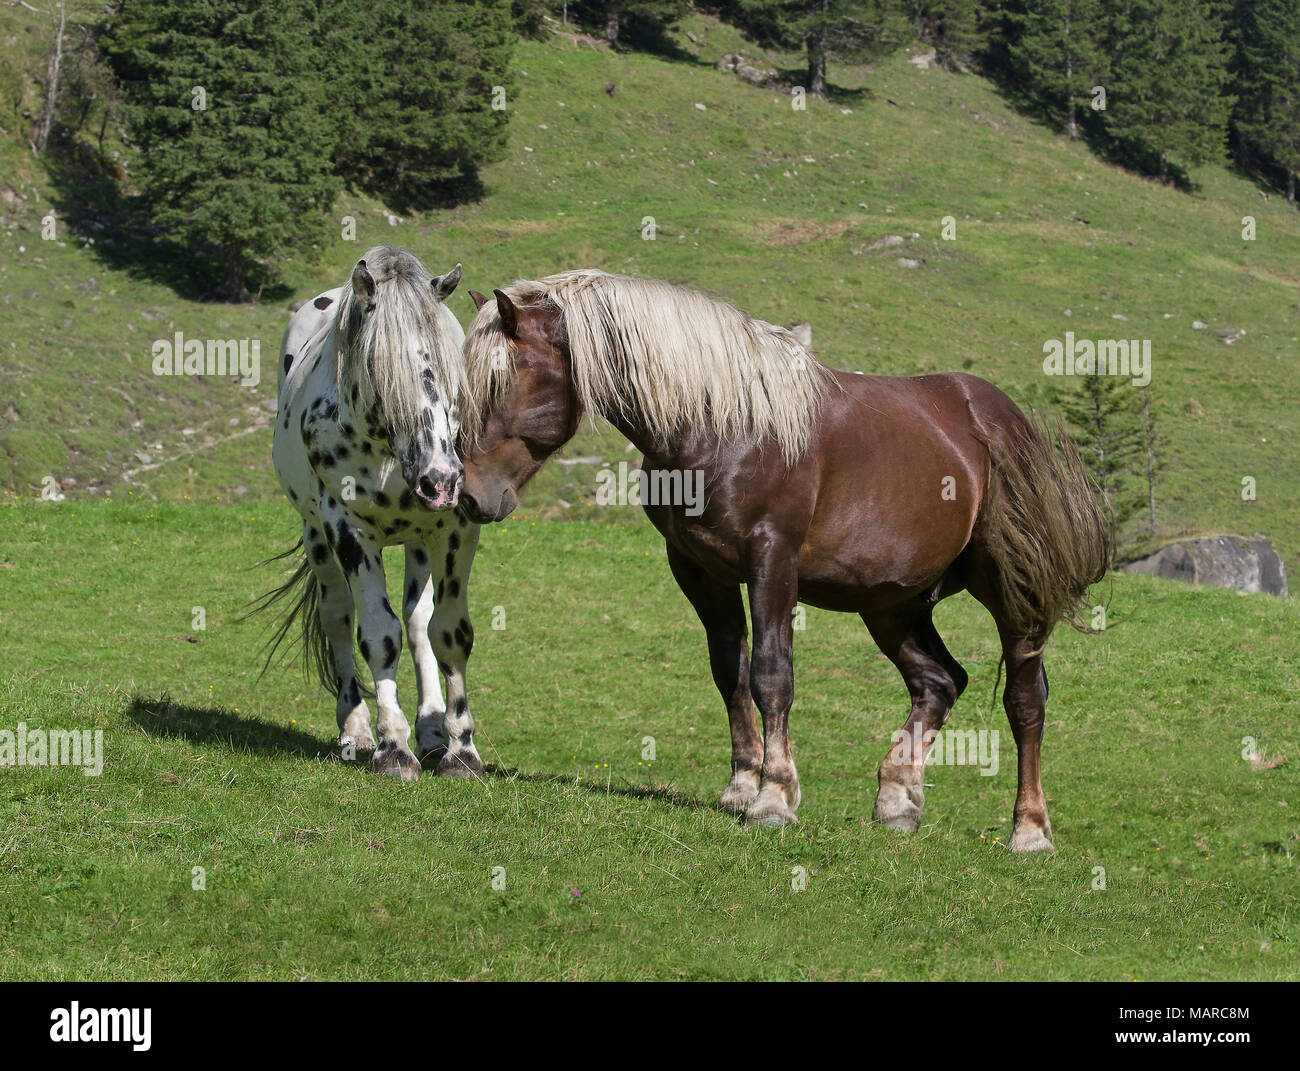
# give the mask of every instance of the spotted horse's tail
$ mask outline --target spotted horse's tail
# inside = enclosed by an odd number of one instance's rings
[[[296,622],[300,625],[302,653],[309,676],[315,676],[328,693],[338,698],[340,683],[336,674],[331,649],[320,618],[319,585],[309,563],[302,554],[304,544],[300,539],[292,548],[257,564],[263,566],[293,558],[301,559],[295,571],[286,582],[255,599],[243,619],[271,610],[284,600],[297,596],[279,621],[265,645],[266,658],[258,679],[265,675],[277,653],[293,631]],[[369,695],[371,690],[363,688],[363,693]]]

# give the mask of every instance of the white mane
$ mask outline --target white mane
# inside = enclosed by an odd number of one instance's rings
[[[518,281],[505,292],[516,306],[533,309],[550,304],[560,309],[568,335],[573,381],[580,402],[589,413],[630,417],[667,442],[686,425],[707,426],[723,440],[773,438],[789,464],[807,449],[812,426],[832,374],[788,331],[683,287],[592,270],[576,270],[533,281]],[[480,310],[465,340],[469,395],[461,431],[471,443],[491,402],[507,389],[513,377],[515,344],[503,333],[495,302],[489,301]]]

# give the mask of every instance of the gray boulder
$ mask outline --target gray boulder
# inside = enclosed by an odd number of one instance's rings
[[[729,53],[721,56],[716,65],[717,69],[723,71],[733,71],[742,81],[755,86],[765,86],[775,83],[777,76],[777,71],[773,69],[761,69],[749,64],[741,54]]]
[[[1261,535],[1252,538],[1230,535],[1219,535],[1172,543],[1145,557],[1124,565],[1123,571],[1157,576],[1252,593],[1265,593],[1284,596],[1288,594],[1285,570],[1281,557],[1270,541]]]

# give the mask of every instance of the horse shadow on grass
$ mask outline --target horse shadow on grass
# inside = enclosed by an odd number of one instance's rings
[[[164,695],[156,699],[138,695],[133,696],[124,714],[151,736],[173,738],[196,744],[216,745],[229,750],[263,755],[305,758],[319,760],[338,756],[335,740],[324,740],[309,733],[218,708],[196,706],[177,702]],[[653,800],[687,810],[712,810],[711,803],[685,794],[670,785],[639,785],[621,778],[619,782],[578,781],[585,792],[642,800]],[[556,786],[571,786],[576,782],[568,775],[523,772],[503,765],[487,764],[483,775],[494,780]],[[426,771],[437,765],[435,758],[423,763]],[[366,769],[368,762],[363,761],[355,764]]]
[[[629,799],[658,801],[677,808],[699,811],[716,809],[714,804],[696,797],[684,794],[670,785],[638,785],[621,778],[621,783],[602,783],[594,780],[578,782],[579,787],[593,794],[618,796]],[[486,764],[485,773],[501,780],[560,787],[571,787],[576,783],[571,776],[540,773],[521,773],[516,769],[494,764]]]
[[[215,744],[231,750],[266,755],[286,755],[317,759],[330,756],[331,744],[303,731],[275,724],[253,717],[243,717],[226,710],[177,703],[165,695],[156,699],[135,695],[124,713],[152,737],[170,737],[200,744]]]

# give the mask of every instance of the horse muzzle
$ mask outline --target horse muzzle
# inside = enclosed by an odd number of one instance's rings
[[[408,481],[416,500],[425,508],[431,510],[444,510],[454,508],[458,503],[464,482],[464,471],[458,471],[454,473],[426,473],[413,481]]]
[[[486,508],[473,496],[467,492],[461,495],[461,505],[472,521],[477,524],[488,524],[502,521],[514,511],[518,503],[517,496],[513,488],[506,486],[500,493],[494,509]]]

